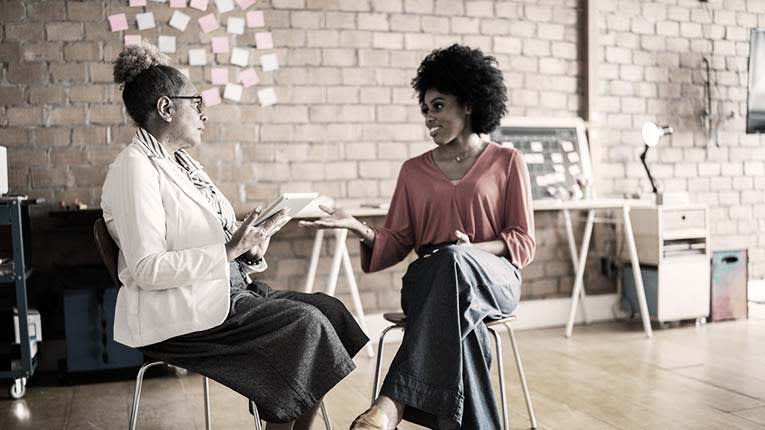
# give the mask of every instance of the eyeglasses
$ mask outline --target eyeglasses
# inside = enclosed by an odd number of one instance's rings
[[[192,105],[194,106],[198,113],[202,114],[203,112],[203,99],[201,95],[193,95],[191,96],[168,96],[168,98],[173,99],[187,99],[192,100]]]

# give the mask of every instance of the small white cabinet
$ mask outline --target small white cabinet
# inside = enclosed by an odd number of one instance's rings
[[[690,319],[705,318],[709,315],[710,303],[710,275],[708,213],[706,207],[699,205],[665,206],[631,209],[631,219],[651,319],[661,322]],[[637,309],[632,278],[632,269],[629,265],[625,267],[624,282],[624,297],[627,305]],[[621,256],[624,261],[630,260],[624,251]]]

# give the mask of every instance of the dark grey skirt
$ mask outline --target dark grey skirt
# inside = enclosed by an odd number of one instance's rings
[[[355,368],[352,358],[369,340],[349,312],[339,300],[321,293],[309,294],[291,291],[275,291],[263,282],[255,282],[242,289],[236,288],[236,273],[232,270],[232,299],[231,309],[225,321],[217,327],[184,335],[141,348],[146,355],[206,376],[234,390],[256,403],[262,418],[270,422],[289,422],[308,412],[328,391]]]
[[[404,418],[426,427],[437,428],[439,419],[455,421],[462,429],[499,430],[500,422],[491,381],[492,348],[484,321],[509,316],[519,304],[521,280],[520,271],[506,259],[471,247],[451,245],[441,248],[430,256],[422,257],[411,263],[403,279],[402,307],[407,316],[407,326],[402,342],[382,386],[381,393],[405,404]]]

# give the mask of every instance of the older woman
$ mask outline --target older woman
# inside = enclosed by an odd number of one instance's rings
[[[128,113],[138,127],[133,142],[122,151],[110,167],[102,192],[102,207],[107,227],[120,248],[118,267],[121,283],[115,314],[114,340],[142,350],[147,355],[207,376],[235,390],[255,402],[264,418],[272,429],[293,429],[308,429],[317,404],[324,394],[355,367],[351,358],[368,340],[345,307],[337,299],[324,295],[272,290],[267,284],[250,281],[249,274],[267,269],[264,258],[270,239],[290,218],[283,212],[255,227],[255,212],[239,225],[229,202],[185,149],[200,144],[206,121],[201,98],[192,83],[176,69],[166,65],[166,58],[150,45],[125,47],[114,64],[114,81],[123,86],[122,97]]]
[[[454,45],[433,52],[424,59],[413,82],[429,134],[437,148],[404,162],[401,170],[384,227],[371,228],[338,210],[325,209],[333,216],[302,225],[315,228],[348,228],[362,239],[361,265],[366,272],[381,270],[403,260],[413,248],[420,257],[407,268],[401,293],[402,307],[407,316],[407,330],[374,405],[355,420],[351,429],[393,429],[403,418],[431,428],[500,429],[500,423],[490,379],[491,350],[484,320],[509,316],[519,303],[521,282],[520,269],[532,260],[535,248],[533,216],[528,171],[519,152],[482,139],[480,134],[492,132],[506,111],[506,89],[494,58],[483,55],[480,50]]]

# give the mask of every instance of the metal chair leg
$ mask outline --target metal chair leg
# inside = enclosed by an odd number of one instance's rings
[[[496,353],[495,355],[497,363],[500,392],[500,401],[501,401],[504,430],[509,430],[509,419],[507,405],[505,381],[503,357],[503,352],[500,335],[492,328],[488,328],[495,341]]]
[[[254,401],[250,401],[254,418],[255,430],[262,430],[262,425],[257,407]]]
[[[129,430],[135,430],[137,421],[138,411],[143,379],[145,374],[146,370],[157,365],[165,364],[161,361],[157,361],[144,364],[139,370],[136,379],[136,384],[134,392],[133,402],[131,406],[131,409],[129,421]]]
[[[391,325],[385,329],[382,333],[380,337],[376,361],[376,365],[373,384],[372,390],[371,401],[372,405],[376,399],[378,392],[381,373],[382,367],[382,361],[384,346],[384,341],[385,337],[390,330],[397,328],[403,329],[402,327],[395,325]]]
[[[205,412],[205,426],[206,430],[212,430],[211,409],[210,399],[209,392],[209,380],[207,377],[203,377],[204,404]]]
[[[518,347],[515,341],[514,333],[509,323],[502,324],[505,326],[510,336],[511,344],[519,376],[522,386],[530,422],[532,430],[537,428],[537,424],[527,383]]]
[[[331,421],[323,398],[320,402],[320,406],[322,415],[324,421],[325,429],[327,430],[331,430],[333,429]]]

